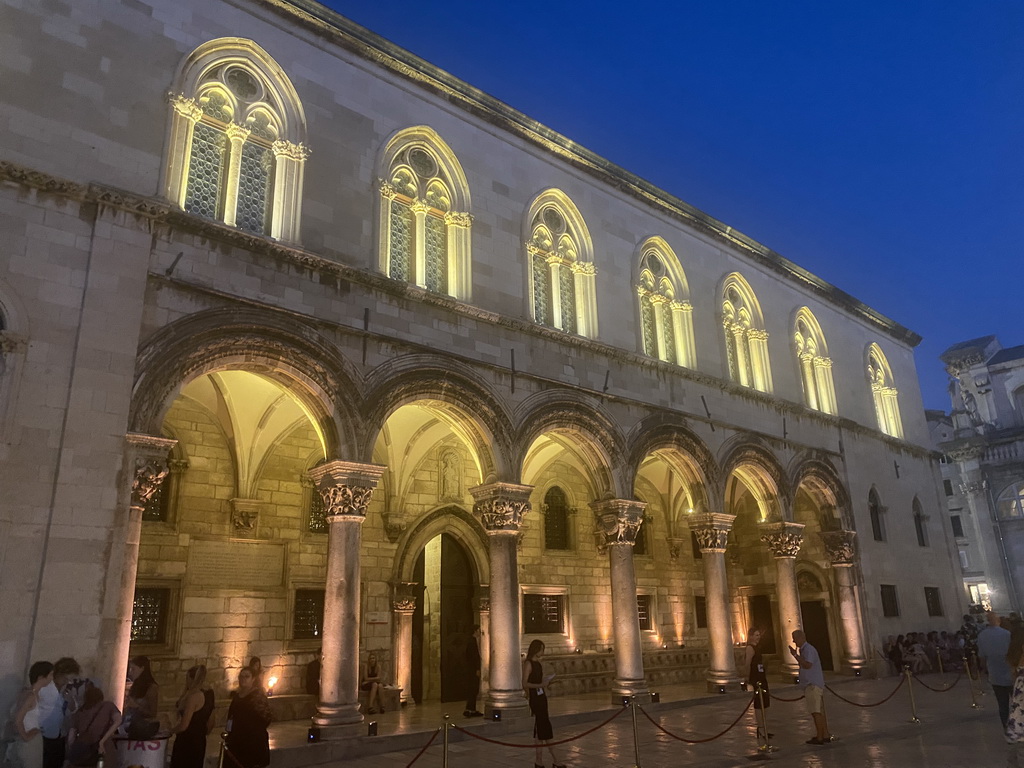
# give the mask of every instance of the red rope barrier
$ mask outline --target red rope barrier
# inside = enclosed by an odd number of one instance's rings
[[[842,701],[851,705],[863,708],[870,708],[878,706],[885,703],[891,699],[902,686],[906,680],[905,676],[901,676],[901,680],[889,695],[880,701],[872,704],[866,704],[853,701],[844,697],[833,690],[830,686],[826,685],[825,688]]]
[[[801,694],[799,697],[793,698],[786,698],[778,696],[773,693],[770,694],[771,698],[778,701],[790,703],[799,701],[805,698],[805,694]]]
[[[536,743],[526,744],[517,744],[488,738],[467,730],[453,723],[451,727],[470,737],[492,744],[513,748],[532,749],[536,748]],[[628,707],[622,707],[610,717],[598,725],[578,735],[557,741],[547,742],[543,746],[555,746],[568,743],[584,737],[598,730],[611,722],[622,714]]]
[[[919,677],[914,677],[915,680],[928,690],[939,693],[948,691],[957,685],[963,674],[960,672],[952,683],[943,688],[934,688],[925,683]]]
[[[428,742],[424,745],[410,762],[406,764],[405,768],[411,768],[429,747],[430,747],[441,731],[439,727],[433,734]]]
[[[729,726],[719,733],[709,738],[692,740],[672,733],[658,723],[641,707],[638,708],[650,722],[659,730],[673,739],[689,744],[699,744],[711,742],[719,738],[736,726],[751,708],[754,701],[753,695],[746,706],[740,714]]]

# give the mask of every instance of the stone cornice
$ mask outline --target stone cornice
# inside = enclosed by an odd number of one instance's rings
[[[309,27],[335,44],[437,94],[469,113],[530,142],[612,187],[642,201],[718,242],[736,250],[761,265],[839,306],[895,339],[912,347],[920,344],[920,336],[758,242],[536,121],[489,95],[312,0],[263,0],[267,4],[291,20]]]
[[[832,415],[698,371],[682,367],[598,341],[495,312],[411,284],[395,281],[380,273],[350,266],[292,245],[287,245],[268,237],[251,234],[215,221],[196,216],[174,207],[163,199],[143,196],[98,184],[80,184],[0,160],[0,182],[7,181],[81,202],[91,202],[133,214],[148,220],[179,228],[185,232],[253,253],[279,259],[322,274],[331,275],[398,298],[413,300],[481,321],[504,327],[518,333],[546,339],[562,345],[621,361],[626,367],[655,370],[661,376],[675,376],[775,410],[783,415],[792,414],[849,432],[881,440],[892,448],[919,457],[938,456],[933,450],[891,436],[847,418]],[[745,430],[743,426],[687,412],[687,419]],[[288,312],[281,308],[250,300],[246,297],[223,293],[224,299],[252,303],[262,308]],[[175,284],[210,293],[220,293],[216,289],[175,279]],[[651,409],[678,412],[664,406],[646,403]],[[786,441],[774,435],[765,435],[767,439]],[[604,397],[618,397],[613,393],[599,393]],[[317,322],[326,323],[325,318],[312,317]],[[621,395],[624,400],[636,399]]]

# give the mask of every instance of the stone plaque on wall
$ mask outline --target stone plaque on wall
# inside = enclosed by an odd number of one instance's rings
[[[279,543],[246,541],[193,539],[190,544],[186,577],[189,583],[196,586],[230,589],[265,589],[283,587],[285,574],[285,546]]]

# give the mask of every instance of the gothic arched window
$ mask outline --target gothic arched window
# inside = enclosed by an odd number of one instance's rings
[[[664,361],[690,368],[696,368],[695,347],[692,320],[692,307],[685,278],[674,253],[660,237],[650,238],[641,246],[636,287],[639,303],[642,343],[645,354]]]
[[[589,234],[577,209],[564,194],[556,190],[548,190],[537,198],[529,209],[526,249],[529,257],[532,304],[531,309],[535,322],[568,332],[590,337],[596,336],[597,329],[594,284],[595,269],[592,260]]]
[[[432,291],[469,301],[471,282],[469,192],[463,171],[453,153],[433,130],[422,126],[402,131],[392,138],[384,150],[381,181],[380,269],[393,279],[415,284]]]
[[[569,509],[567,496],[559,486],[552,486],[545,495],[544,504],[545,515],[544,520],[544,543],[545,549],[554,550],[566,550],[570,548]]]
[[[867,374],[870,384],[874,407],[879,429],[886,434],[898,438],[903,438],[903,433],[898,401],[898,391],[895,386],[892,373],[886,358],[880,347],[873,343],[868,349]]]
[[[207,42],[188,57],[178,72],[174,88],[170,153],[166,171],[167,196],[189,213],[220,221],[253,234],[268,235],[289,242],[298,242],[303,168],[309,150],[304,146],[305,122],[302,107],[291,84],[276,63],[253,41],[229,38]]]
[[[741,385],[765,392],[771,392],[772,384],[767,343],[768,333],[764,328],[763,316],[755,295],[746,280],[737,273],[733,273],[724,280],[722,295],[722,316],[729,374],[730,378]]]
[[[1010,485],[999,494],[996,504],[997,514],[999,518],[1007,519],[1024,517],[1024,482],[1019,482]]]
[[[915,497],[912,504],[913,518],[917,542],[919,546],[924,547],[928,546],[928,541],[926,523],[927,519],[923,512],[919,499]]]
[[[801,381],[804,403],[810,408],[830,414],[837,414],[834,388],[831,370],[832,362],[828,355],[827,345],[819,324],[809,308],[803,306],[797,313],[794,332],[794,344]]]

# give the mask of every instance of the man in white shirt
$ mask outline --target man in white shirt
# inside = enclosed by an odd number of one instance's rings
[[[80,667],[73,658],[65,657],[55,662],[53,680],[38,692],[38,711],[41,731],[43,739],[43,757],[42,768],[62,768],[65,761],[65,750],[67,734],[67,719],[68,711],[65,695],[68,686],[80,673]]]
[[[815,648],[807,642],[803,631],[797,630],[791,634],[795,646],[788,649],[800,667],[799,684],[803,688],[808,710],[812,715],[816,731],[816,735],[807,741],[808,744],[820,745],[830,742],[833,738],[829,731],[824,708],[824,677],[819,655]]]

